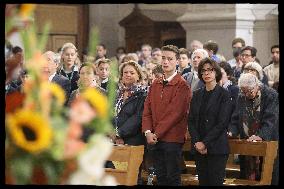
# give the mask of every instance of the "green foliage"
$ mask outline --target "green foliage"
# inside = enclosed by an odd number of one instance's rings
[[[88,52],[88,56],[91,56],[96,57],[96,47],[99,43],[99,32],[98,28],[94,27],[91,30],[89,42],[89,47],[88,45],[89,49]]]

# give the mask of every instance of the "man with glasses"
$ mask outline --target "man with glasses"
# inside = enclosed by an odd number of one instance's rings
[[[243,73],[245,67],[247,63],[251,62],[255,62],[256,61],[256,57],[257,49],[255,47],[249,46],[247,46],[242,49],[241,50],[241,60],[243,64],[242,67],[241,73]],[[261,78],[261,82],[267,85],[268,85],[268,79],[266,75],[263,71],[262,69],[263,74],[263,78]]]

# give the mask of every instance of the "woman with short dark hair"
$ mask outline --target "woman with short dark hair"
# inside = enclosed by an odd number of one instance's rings
[[[205,58],[200,63],[198,67],[198,73],[199,79],[205,83],[205,87],[195,91],[190,105],[190,112],[188,122],[188,127],[191,138],[191,142],[193,147],[193,153],[195,156],[196,169],[198,175],[199,185],[205,185],[209,186],[218,185],[223,185],[225,174],[225,169],[229,151],[229,147],[227,135],[227,127],[229,123],[230,115],[230,100],[228,91],[217,84],[221,79],[222,75],[219,65],[213,60],[209,58]]]

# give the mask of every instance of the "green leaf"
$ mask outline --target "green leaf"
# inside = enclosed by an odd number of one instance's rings
[[[10,163],[11,163],[10,166],[11,172],[16,181],[17,184],[30,184],[31,178],[33,171],[33,158],[29,155],[22,155],[14,158],[13,159]]]
[[[110,78],[108,86],[108,120],[111,121],[113,117],[114,112],[114,108],[113,108],[115,104],[116,92],[117,86],[116,79],[118,76],[118,64],[113,59],[111,66],[110,64],[110,69],[112,74],[110,74]]]
[[[44,161],[42,165],[44,172],[48,179],[48,184],[58,184],[59,178],[58,172],[56,170],[56,165],[51,162],[52,161]]]
[[[49,36],[48,36],[51,25],[50,22],[46,24],[45,24],[42,34],[38,41],[39,41],[38,44],[38,49],[42,51],[44,50]]]
[[[98,28],[94,27],[91,30],[89,44],[88,56],[91,56],[96,57],[96,46],[98,45],[99,41],[99,33]]]

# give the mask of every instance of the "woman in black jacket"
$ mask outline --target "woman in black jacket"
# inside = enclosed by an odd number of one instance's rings
[[[120,68],[120,72],[119,76],[120,78],[120,82],[119,87],[117,91],[117,95],[115,107],[116,118],[115,121],[116,133],[116,137],[114,140],[116,144],[141,145],[145,145],[145,138],[141,131],[142,123],[142,115],[143,111],[144,103],[147,93],[147,88],[139,83],[143,80],[142,70],[140,65],[133,61],[128,61],[130,62],[123,63]]]
[[[120,66],[119,73],[119,81],[120,79],[119,87],[117,91],[117,95],[115,107],[115,111],[116,115],[115,120],[115,125],[116,135],[113,139],[115,144],[141,145],[146,145],[146,141],[144,136],[141,130],[142,126],[142,117],[144,106],[144,102],[147,95],[147,86],[140,85],[143,79],[143,74],[142,69],[140,65],[134,61],[129,61],[124,63]],[[137,183],[142,185],[142,180],[141,176],[142,164],[139,169],[138,179]]]
[[[229,93],[223,88],[217,84],[222,77],[219,65],[213,60],[209,58],[205,58],[200,63],[198,67],[198,77],[205,83],[205,87],[199,89],[193,93],[193,97],[190,106],[190,110],[188,123],[188,127],[195,156],[196,169],[198,174],[199,185],[222,185],[224,180],[226,163],[228,158],[229,151],[229,147],[227,135],[227,129],[230,117],[231,101]]]

